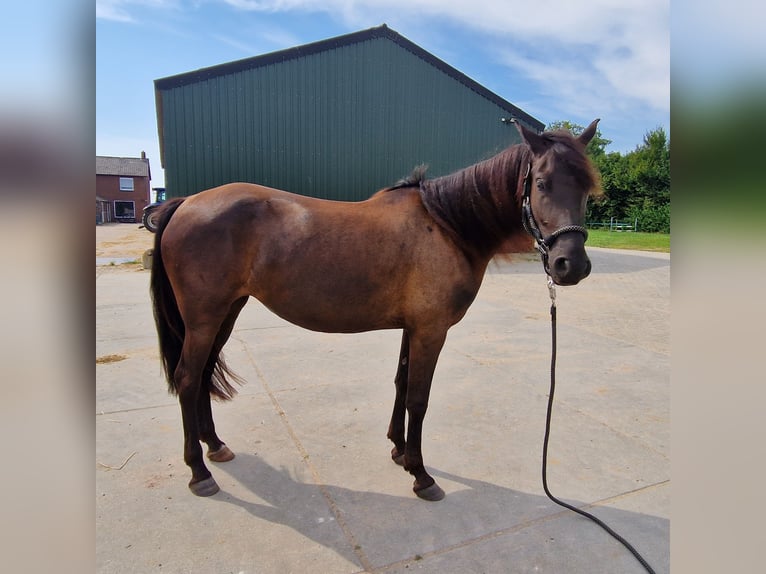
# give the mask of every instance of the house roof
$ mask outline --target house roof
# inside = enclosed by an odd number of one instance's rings
[[[96,175],[130,176],[133,177],[148,177],[151,179],[149,160],[145,158],[115,157],[109,156],[96,156]]]
[[[456,69],[383,24],[380,26],[259,56],[248,58],[155,80],[155,88],[158,110],[158,120],[161,120],[162,111],[159,91],[204,81],[208,79],[282,62],[378,38],[385,38],[394,42],[418,57],[429,63],[478,94],[506,110],[509,114],[542,131],[544,124],[514,105]],[[160,124],[160,139],[162,140],[162,129]]]

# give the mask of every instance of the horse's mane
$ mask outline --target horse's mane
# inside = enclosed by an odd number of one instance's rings
[[[483,253],[495,251],[504,243],[513,251],[523,250],[530,244],[521,224],[521,205],[523,194],[523,176],[531,159],[532,153],[528,145],[522,143],[510,146],[495,156],[448,175],[431,179],[425,177],[427,165],[418,165],[410,175],[400,180],[385,190],[389,191],[409,187],[418,187],[423,204],[431,216],[464,248]],[[578,185],[595,192],[599,187],[598,175],[585,154],[584,146],[565,129],[541,134],[547,146],[552,149],[558,161],[564,162],[576,180]]]
[[[514,145],[493,157],[443,177],[423,180],[419,183],[421,199],[429,214],[460,244],[465,248],[483,253],[487,253],[495,250],[521,228],[520,206],[523,189],[521,183],[523,174],[522,166],[527,164],[530,152],[526,145]]]
[[[384,191],[390,191],[407,187],[416,187],[420,185],[420,183],[426,179],[425,175],[428,168],[428,164],[420,164],[414,168],[410,175],[400,179],[393,185],[385,189]]]

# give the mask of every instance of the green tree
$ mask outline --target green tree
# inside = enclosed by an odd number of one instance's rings
[[[657,205],[663,205],[670,202],[670,150],[669,143],[663,128],[660,127],[645,134],[643,145],[637,147],[635,151],[630,154],[631,160],[631,170],[636,188],[636,195],[640,198],[645,198]]]
[[[626,157],[617,152],[612,152],[597,158],[594,162],[600,174],[603,194],[594,198],[591,203],[593,207],[593,221],[607,221],[613,218],[622,219],[626,216],[631,204],[633,186],[628,166],[629,162]]]
[[[641,231],[670,232],[670,144],[663,128],[659,127],[646,134],[642,144],[626,156],[628,160],[629,178],[632,191],[627,214],[630,219],[637,220]]]

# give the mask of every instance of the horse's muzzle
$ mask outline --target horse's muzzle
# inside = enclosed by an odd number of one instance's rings
[[[549,271],[552,279],[557,285],[566,286],[575,285],[590,274],[592,267],[591,262],[584,250],[575,255],[557,255],[551,254]]]

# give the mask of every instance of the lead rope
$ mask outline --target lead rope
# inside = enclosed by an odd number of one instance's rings
[[[550,313],[551,319],[552,346],[550,388],[547,409],[542,462],[542,481],[544,490],[549,499],[555,503],[593,521],[629,550],[633,555],[650,574],[656,574],[648,563],[630,543],[597,517],[585,511],[560,500],[550,492],[547,482],[547,456],[550,433],[552,411],[555,387],[556,346],[556,297],[555,286],[550,276],[548,276],[548,286],[551,303]]]

